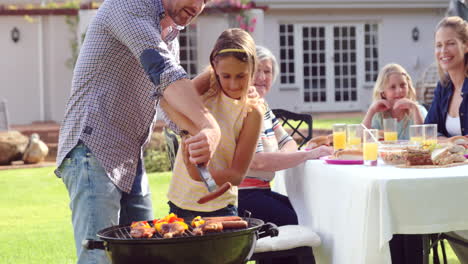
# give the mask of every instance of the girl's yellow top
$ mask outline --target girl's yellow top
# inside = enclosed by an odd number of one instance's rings
[[[239,100],[233,99],[227,96],[220,90],[219,86],[215,84],[203,95],[203,100],[205,105],[210,111],[220,126],[221,132],[221,138],[220,143],[214,154],[209,166],[217,170],[220,170],[231,166],[232,161],[236,147],[236,143],[243,125],[244,118],[247,114],[248,108],[245,100]],[[234,186],[221,196],[205,204],[197,204],[198,199],[207,194],[208,191],[203,182],[196,181],[191,178],[184,164],[180,146],[175,160],[173,173],[167,197],[174,204],[182,209],[205,212],[209,212],[221,209],[230,204],[237,205],[238,188]]]

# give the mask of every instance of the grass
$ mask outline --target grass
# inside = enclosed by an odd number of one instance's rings
[[[362,118],[358,117],[354,117],[352,118],[346,118],[326,119],[314,119],[313,122],[313,129],[332,129],[332,125],[335,124],[341,123],[346,124],[358,124],[362,122]]]
[[[76,263],[73,235],[70,217],[71,213],[68,206],[69,198],[64,185],[61,180],[55,177],[52,167],[35,169],[21,169],[0,171],[0,185],[2,189],[0,193],[0,264],[69,264]],[[168,207],[165,196],[169,184],[170,172],[148,174],[151,187],[155,217],[162,217],[168,213]],[[459,263],[448,245],[448,253],[449,263]]]
[[[354,117],[352,118],[345,118],[325,119],[313,119],[313,129],[332,129],[332,125],[341,123],[346,124],[358,124],[362,122],[362,118],[358,117]],[[295,127],[300,121],[288,121],[289,123]],[[308,126],[304,123],[299,127],[304,129]]]
[[[0,193],[0,264],[55,264],[61,264],[76,263],[74,244],[71,221],[71,212],[68,207],[69,199],[68,194],[62,181],[53,175],[53,168],[21,169],[0,171],[0,185],[3,189]],[[155,213],[155,217],[162,217],[168,213],[168,206],[165,202],[165,193],[169,184],[170,172],[149,175],[150,183],[152,187],[152,196]]]

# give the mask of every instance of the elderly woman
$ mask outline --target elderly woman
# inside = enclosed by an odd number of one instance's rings
[[[263,127],[258,142],[256,152],[253,158],[251,166],[239,188],[239,213],[242,214],[244,210],[250,211],[253,217],[261,219],[267,222],[272,222],[279,226],[283,225],[298,224],[297,216],[287,196],[271,191],[270,182],[274,177],[276,171],[282,170],[293,167],[307,160],[316,159],[322,156],[329,155],[333,152],[330,147],[322,146],[310,151],[297,151],[297,144],[283,128],[274,115],[267,103],[265,102],[266,110],[263,123]],[[276,59],[270,51],[264,47],[257,46],[258,65],[255,77],[254,84],[260,97],[264,98],[266,94],[270,91],[272,85],[278,74],[278,65]]]

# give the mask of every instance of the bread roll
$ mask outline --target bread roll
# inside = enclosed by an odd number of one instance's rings
[[[341,160],[363,160],[363,152],[360,150],[348,150],[344,149],[346,150],[340,150],[335,152],[334,157],[334,159]]]
[[[464,136],[455,136],[450,138],[449,137],[448,141],[454,144],[460,145],[464,145],[468,144],[468,137]]]
[[[464,148],[464,154],[468,154],[468,137],[466,136],[455,136],[448,139],[448,142],[453,144],[463,146]]]

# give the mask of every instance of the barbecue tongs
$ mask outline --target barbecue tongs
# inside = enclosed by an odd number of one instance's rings
[[[209,192],[214,192],[217,188],[218,187],[212,176],[208,170],[207,167],[202,164],[197,164],[197,166],[196,166],[199,173],[199,175]],[[181,136],[184,137],[189,135],[189,132],[186,130],[181,130]]]
[[[196,166],[199,173],[201,179],[210,193],[202,197],[198,201],[198,203],[202,204],[212,200],[220,196],[230,189],[232,183],[226,182],[219,188],[214,180],[207,167],[202,164],[199,164]],[[190,135],[194,135],[198,133],[199,129],[194,125],[192,121],[182,114],[173,109],[164,99],[161,98],[160,105],[170,119],[181,129],[180,133],[182,138]]]

